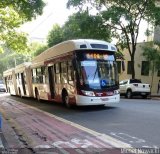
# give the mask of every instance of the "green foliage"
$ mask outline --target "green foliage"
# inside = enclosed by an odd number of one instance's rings
[[[11,0],[13,1],[7,0],[1,0],[0,3],[0,39],[1,43],[16,52],[24,52],[29,51],[27,45],[27,35],[21,32],[17,32],[17,28],[19,28],[21,24],[22,24],[27,21],[29,21],[37,16],[42,14],[42,10],[44,6],[44,2],[41,0],[23,0],[25,1],[19,0]],[[3,52],[2,49],[1,52]]]
[[[80,12],[86,8],[86,5],[90,3],[93,7],[98,8],[97,11],[99,12],[99,16],[102,16],[103,20],[103,24],[110,28],[114,37],[118,40],[118,44],[121,44],[122,48],[127,47],[130,55],[131,56],[132,78],[135,78],[134,61],[135,51],[136,53],[137,39],[139,34],[140,28],[139,30],[140,25],[143,20],[148,21],[148,22],[154,24],[152,25],[156,25],[160,23],[160,7],[156,6],[155,4],[156,0],[140,0],[142,1],[136,0],[68,0],[68,7],[72,6],[78,8]],[[100,6],[103,6],[103,12],[100,8]]]
[[[29,49],[31,51],[25,54],[28,58],[30,62],[31,61],[33,57],[37,56],[38,55],[47,49],[49,47],[45,44],[44,44],[37,42],[33,42],[27,46],[29,46]]]
[[[63,33],[63,29],[57,24],[53,25],[53,26],[52,30],[48,33],[47,40],[48,46],[51,47],[54,45],[59,43],[63,41],[64,40]]]
[[[3,50],[4,52],[0,54],[0,79],[2,76],[4,71],[11,68],[15,67],[17,65],[22,63],[26,61],[30,61],[30,57],[29,55],[24,53],[24,54],[15,53],[7,48],[6,48],[3,46],[0,47],[4,49]]]
[[[96,16],[92,15],[89,15],[88,11],[85,11],[85,12],[73,14],[65,24],[66,29],[70,30],[70,33],[66,33],[70,35],[74,34],[75,35],[71,38],[84,38],[99,39],[109,41],[110,39],[110,33],[109,29],[105,28],[107,27],[103,25],[103,22],[101,17],[97,15]]]
[[[36,48],[34,53],[33,56],[34,57],[38,55],[47,49],[48,49],[48,46],[41,44],[39,44]]]
[[[159,46],[156,45],[152,42],[148,42],[150,43],[146,43],[146,45],[141,48],[144,50],[143,55],[146,59],[146,60],[150,62],[150,69],[153,71],[159,70],[160,63],[159,58],[160,60],[160,50]]]
[[[4,9],[8,8],[10,9],[14,9],[14,10],[23,20],[24,21],[30,21],[33,17],[34,19],[37,15],[41,15],[43,11],[43,7],[45,6],[45,2],[44,4],[43,0],[11,0],[13,1],[9,0],[1,0],[0,3],[0,9]]]
[[[142,46],[143,52],[144,50],[143,55],[146,59],[146,60],[150,62],[149,68],[151,71],[152,78],[151,85],[151,89],[153,84],[153,79],[155,71],[159,70],[160,63],[159,59],[160,61],[160,46],[155,44],[153,43],[155,42],[149,42],[144,44],[146,45],[144,46]]]
[[[2,75],[5,70],[15,67],[15,66],[20,64],[24,62],[31,61],[31,59],[35,56],[39,55],[42,52],[48,48],[46,45],[40,43],[34,42],[30,44],[28,48],[29,48],[30,52],[16,53],[12,51],[4,46],[1,46],[1,49],[2,47],[4,52],[1,54],[0,55],[0,79]]]
[[[103,40],[110,41],[110,33],[109,28],[105,28],[107,27],[103,25],[102,17],[98,16],[89,15],[87,11],[86,12],[78,13],[71,15],[68,20],[64,25],[65,26],[61,27],[58,25],[57,24],[53,26],[52,30],[49,33],[47,40],[48,46],[50,47],[65,40],[74,39],[84,38],[95,39],[99,39]]]
[[[29,51],[29,49],[27,45],[27,41],[26,34],[24,33],[20,33],[13,31],[9,31],[8,34],[3,37],[5,40],[5,42],[6,46],[14,51],[16,51],[18,53],[25,53]]]

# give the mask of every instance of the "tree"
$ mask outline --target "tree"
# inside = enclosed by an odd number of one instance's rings
[[[30,45],[30,50],[32,51],[30,57],[32,58],[38,55],[47,49],[49,47],[45,44],[44,44],[37,42],[32,42]]]
[[[98,9],[97,10],[103,19],[104,22],[103,22],[106,27],[110,27],[112,31],[113,36],[116,37],[123,46],[127,47],[131,58],[132,78],[135,78],[134,59],[135,54],[137,45],[137,40],[139,33],[140,29],[139,28],[143,20],[147,21],[153,25],[157,25],[160,21],[160,7],[156,6],[155,4],[156,0],[140,0],[142,1],[136,0],[98,0],[100,1],[94,0],[68,0],[68,7],[72,6],[74,7],[78,7],[80,12],[81,11],[85,8],[86,8],[86,4],[93,4],[93,6]],[[100,9],[103,5],[103,11]]]
[[[0,3],[0,38],[1,44],[5,44],[7,48],[8,47],[17,52],[24,52],[28,50],[27,45],[27,41],[26,34],[25,34],[21,32],[17,32],[17,28],[19,28],[21,24],[22,24],[27,21],[30,21],[33,17],[34,19],[37,15],[41,15],[44,6],[44,2],[41,0],[29,0],[25,1],[19,0],[12,0],[12,2],[9,0],[1,0]],[[2,46],[0,49],[1,53],[3,50]]]
[[[76,13],[70,16],[68,20],[63,27],[64,31],[64,35],[65,39],[75,39],[82,38],[99,39],[109,41],[111,36],[110,33],[109,29],[106,28],[103,24],[102,18],[100,16],[96,15],[97,16],[91,15],[90,15],[88,11],[83,11],[85,12],[77,13]]]
[[[63,30],[58,24],[54,24],[52,29],[51,30],[48,34],[47,39],[47,43],[49,47],[53,47],[52,46],[61,42],[64,40],[63,34]]]
[[[106,28],[103,24],[102,18],[98,16],[89,15],[87,11],[83,11],[85,12],[78,13],[72,14],[74,15],[69,16],[69,18],[61,28],[59,25],[55,24],[52,29],[49,33],[47,39],[48,46],[50,47],[56,44],[66,40],[73,39],[87,38],[90,39],[99,39],[103,40],[110,41],[110,30]]]
[[[3,74],[4,71],[11,68],[15,67],[20,64],[24,62],[31,61],[31,59],[35,56],[39,55],[42,52],[48,48],[46,45],[36,42],[32,42],[32,43],[28,45],[30,49],[30,52],[24,53],[18,53],[14,52],[7,48],[6,48],[3,46],[4,49],[2,49],[6,52],[0,54],[0,79],[2,78]]]
[[[160,63],[159,59],[160,61],[160,46],[157,44],[158,45],[154,44],[154,42],[149,42],[145,44],[146,45],[141,48],[144,50],[143,55],[146,59],[146,60],[150,62],[149,67],[151,71],[151,77],[152,75],[151,84],[151,88],[152,90],[153,80],[153,79],[155,71],[159,70]]]
[[[0,60],[1,58],[0,63],[0,79],[2,79],[3,73],[5,70],[15,67],[15,66],[27,61],[30,61],[30,56],[28,56],[29,52],[28,54],[23,53],[25,54],[20,53],[22,54],[14,52],[7,48],[3,47],[5,49],[2,49],[6,52],[0,54]]]

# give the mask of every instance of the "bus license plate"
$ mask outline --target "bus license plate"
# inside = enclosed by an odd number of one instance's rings
[[[110,99],[108,98],[101,98],[102,101],[108,101]]]
[[[141,93],[141,95],[146,95],[146,93]]]

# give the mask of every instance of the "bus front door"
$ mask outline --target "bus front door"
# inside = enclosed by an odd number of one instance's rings
[[[22,86],[24,95],[26,95],[26,89],[25,84],[24,73],[21,73]]]
[[[54,71],[53,66],[49,66],[48,69],[49,83],[51,96],[52,100],[54,98],[55,94],[54,79]]]

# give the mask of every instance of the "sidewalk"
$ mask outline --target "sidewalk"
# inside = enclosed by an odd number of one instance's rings
[[[160,100],[160,94],[151,94],[151,99],[158,100]]]
[[[76,124],[51,114],[44,112],[40,110],[11,99],[7,98],[0,98],[0,112],[3,116],[0,142],[0,148],[4,153],[4,150],[11,151],[15,153],[25,154],[40,153],[49,154],[47,153],[60,154],[78,154],[91,154],[95,153],[102,154],[121,154],[121,148],[131,148],[129,144],[124,143],[104,134],[99,133]]]

